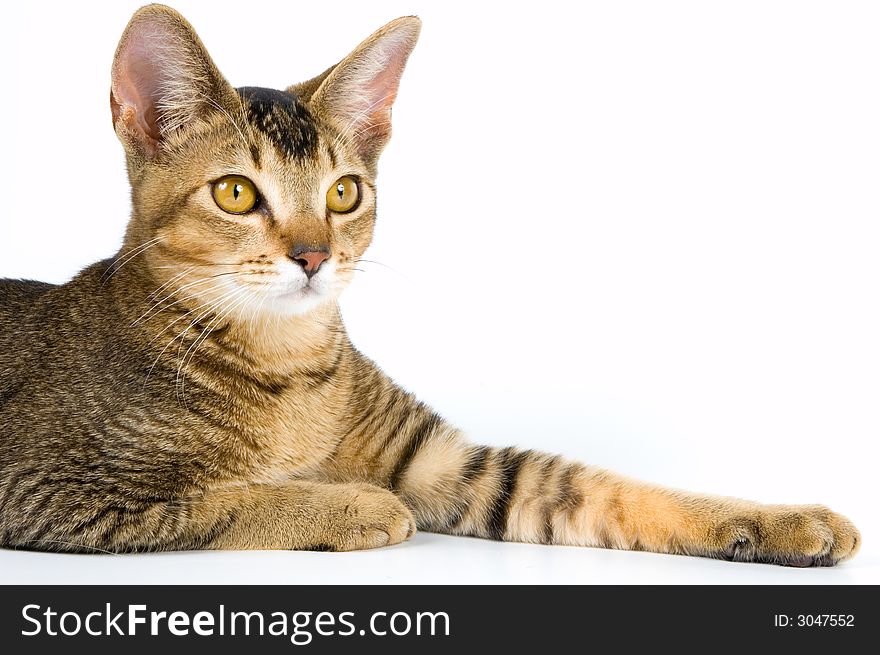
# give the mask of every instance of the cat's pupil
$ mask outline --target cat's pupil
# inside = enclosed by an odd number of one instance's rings
[[[337,192],[341,200],[342,197],[343,198],[345,192],[345,188],[343,184],[341,183],[337,185]]]
[[[243,189],[242,185],[238,184],[235,184],[233,190],[233,195],[236,200],[237,200],[240,194]]]

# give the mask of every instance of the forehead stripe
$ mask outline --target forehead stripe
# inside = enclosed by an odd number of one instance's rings
[[[244,87],[237,90],[244,102],[248,118],[253,127],[266,136],[283,158],[296,159],[314,155],[317,147],[318,135],[316,124],[308,110],[295,95],[287,92],[256,87]]]

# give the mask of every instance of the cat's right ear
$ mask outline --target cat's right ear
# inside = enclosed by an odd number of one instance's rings
[[[150,159],[156,156],[164,140],[173,132],[182,128],[200,116],[215,109],[233,105],[237,100],[237,94],[219,72],[192,27],[179,13],[164,5],[149,5],[136,12],[123,33],[113,61],[110,100],[114,128],[126,147],[134,149],[140,156]]]

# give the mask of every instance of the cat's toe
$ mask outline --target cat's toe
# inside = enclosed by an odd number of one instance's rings
[[[753,515],[734,517],[720,524],[716,530],[721,546],[717,556],[730,561],[768,563],[794,567],[811,567],[832,566],[853,556],[860,546],[860,534],[849,519],[833,512],[824,506],[766,506]]]
[[[410,538],[416,532],[416,524],[411,511],[395,496],[389,491],[366,485],[362,485],[358,490],[350,503],[346,505],[344,512],[348,529],[345,533],[344,542],[340,550],[353,550],[368,549],[397,544]]]

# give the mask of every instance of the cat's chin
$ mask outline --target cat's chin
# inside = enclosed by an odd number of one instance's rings
[[[262,302],[262,311],[281,316],[299,316],[309,313],[332,299],[329,296],[310,287],[306,287],[295,291],[274,295]]]

